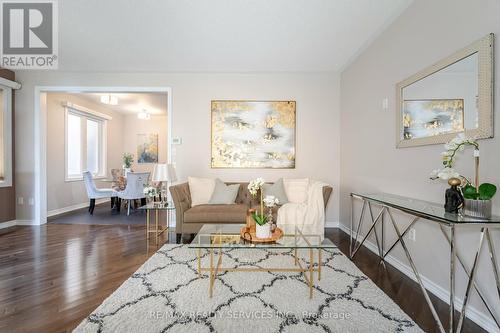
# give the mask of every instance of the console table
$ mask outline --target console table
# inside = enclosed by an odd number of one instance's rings
[[[449,332],[460,332],[465,318],[465,312],[470,299],[470,292],[474,288],[500,330],[500,323],[499,313],[495,312],[487,302],[482,291],[475,280],[479,260],[486,237],[491,264],[495,278],[497,293],[500,301],[500,277],[491,229],[500,229],[500,217],[494,216],[488,220],[482,220],[465,216],[460,214],[445,213],[443,205],[425,201],[385,193],[371,194],[351,193],[351,213],[350,244],[349,249],[351,259],[354,258],[359,249],[373,231],[376,240],[378,253],[382,263],[387,255],[392,251],[397,244],[401,245],[423,293],[425,299],[439,328],[442,333],[446,331],[430,299],[417,268],[405,243],[404,236],[416,222],[421,221],[425,223],[437,223],[443,235],[443,239],[450,246],[450,269],[449,284],[450,296],[449,319]],[[479,232],[479,242],[475,251],[472,267],[469,268],[456,248],[455,239],[455,233],[458,228],[471,228]],[[455,275],[457,259],[468,278],[463,304],[455,330],[455,315],[454,311],[455,293]],[[398,238],[386,250],[384,242],[385,236],[385,228],[384,218],[386,214]],[[393,209],[408,214],[413,217],[409,225],[401,232],[392,213]],[[366,211],[368,211],[371,222],[368,232],[358,242]],[[354,200],[362,200],[362,208],[356,228],[354,228]],[[374,215],[372,206],[380,207],[378,214]],[[380,231],[375,227],[380,223]]]

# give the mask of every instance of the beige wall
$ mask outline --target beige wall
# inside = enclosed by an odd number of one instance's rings
[[[107,126],[107,163],[106,168],[109,178],[111,168],[121,168],[121,160],[123,129],[123,118],[122,114],[111,111],[99,104],[90,102],[75,95],[59,93],[48,93],[47,98],[47,204],[48,212],[77,205],[87,203],[88,199],[83,180],[71,181],[65,181],[65,109],[62,105],[63,102],[70,102],[90,109],[111,116],[113,120],[109,120]],[[102,183],[96,182],[99,187],[109,186],[109,183]]]
[[[338,222],[339,142],[339,75],[332,73],[232,74],[200,74],[132,73],[128,74],[43,71],[23,71],[19,79],[23,84],[23,89],[18,93],[19,98],[16,118],[27,140],[23,140],[16,156],[18,178],[19,194],[32,197],[34,189],[34,162],[33,137],[34,87],[38,85],[43,86],[162,86],[171,87],[173,92],[173,137],[180,137],[183,141],[182,145],[175,146],[172,152],[177,168],[178,178],[184,180],[190,175],[219,177],[225,180],[248,180],[257,176],[261,176],[270,181],[283,177],[312,177],[328,182],[336,188],[328,207],[327,221]],[[296,169],[284,170],[255,169],[233,170],[210,169],[210,102],[214,99],[297,100],[297,152]],[[18,213],[22,219],[34,219],[33,206],[18,206]]]
[[[137,150],[137,134],[158,134],[158,159],[159,163],[167,163],[167,145],[168,141],[167,134],[167,115],[152,115],[150,120],[139,120],[135,114],[132,115],[125,115],[124,118],[123,125],[122,152],[128,152],[134,154],[134,159],[133,170],[137,172],[153,172],[155,163],[146,163],[139,164],[137,161],[138,157]]]
[[[411,75],[460,49],[491,32],[500,36],[500,2],[495,0],[467,1],[441,0],[417,0],[341,74],[341,222],[348,227],[350,214],[349,193],[353,191],[366,192],[386,192],[443,203],[446,184],[429,181],[429,171],[440,167],[440,155],[444,146],[439,145],[400,149],[395,149],[395,84]],[[424,220],[416,226],[416,241],[407,243],[422,274],[447,292],[448,284],[449,250],[436,224]],[[481,140],[481,179],[500,185],[500,139],[497,131],[495,139]],[[488,299],[495,305],[496,313],[500,313],[500,306],[494,284],[494,278],[487,257],[483,252],[478,278]],[[469,261],[476,246],[478,234],[472,234],[470,230],[461,228],[457,235],[459,250]],[[466,174],[472,175],[472,152],[467,152],[460,156],[458,167]],[[463,296],[465,277],[458,267],[459,277],[456,290]],[[393,254],[400,262],[408,264],[399,246]],[[500,66],[496,66],[496,77],[495,100],[499,101],[498,79]],[[500,194],[494,198],[494,211],[500,215]],[[486,313],[475,295],[472,300],[475,308]],[[382,100],[389,97],[389,111],[382,110]],[[500,232],[495,231],[493,236],[496,243],[500,245]],[[495,62],[500,64],[500,52],[496,49]],[[500,117],[495,116],[495,129],[500,127]],[[409,217],[398,216],[403,224],[408,223]],[[390,234],[389,239],[394,240],[394,234]]]

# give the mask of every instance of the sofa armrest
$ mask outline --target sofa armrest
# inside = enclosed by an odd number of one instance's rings
[[[322,193],[323,192],[324,205],[325,209],[326,209],[329,199],[333,190],[334,189],[330,186],[325,186],[324,185]]]
[[[171,193],[172,197],[176,210],[176,234],[182,234],[184,214],[187,210],[191,208],[191,199],[188,182],[172,186],[169,189]]]

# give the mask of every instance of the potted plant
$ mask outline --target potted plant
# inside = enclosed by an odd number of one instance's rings
[[[481,218],[490,218],[492,209],[491,200],[496,192],[496,186],[492,184],[488,183],[479,184],[479,145],[476,140],[466,137],[461,133],[445,145],[445,151],[441,154],[443,158],[443,169],[434,170],[431,174],[431,179],[441,179],[447,181],[452,178],[460,179],[461,186],[460,187],[464,200],[464,213],[469,216]],[[474,184],[467,178],[455,171],[453,166],[457,152],[464,150],[468,146],[474,147],[475,175]]]
[[[265,182],[262,178],[256,178],[249,183],[248,188],[249,191],[252,196],[255,197],[260,193],[260,212],[255,211],[252,213],[252,217],[256,224],[256,238],[267,238],[271,237],[270,223],[268,223],[268,217],[264,213],[264,208],[263,193],[262,188]]]
[[[127,177],[127,173],[131,172],[131,169],[134,158],[134,155],[130,153],[124,153],[122,157],[123,163],[124,177]]]

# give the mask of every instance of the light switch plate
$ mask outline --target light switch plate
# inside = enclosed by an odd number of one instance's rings
[[[172,138],[172,144],[175,145],[181,145],[182,143],[182,138]]]
[[[387,111],[389,107],[389,102],[388,98],[384,98],[382,101],[382,109],[385,111]]]

